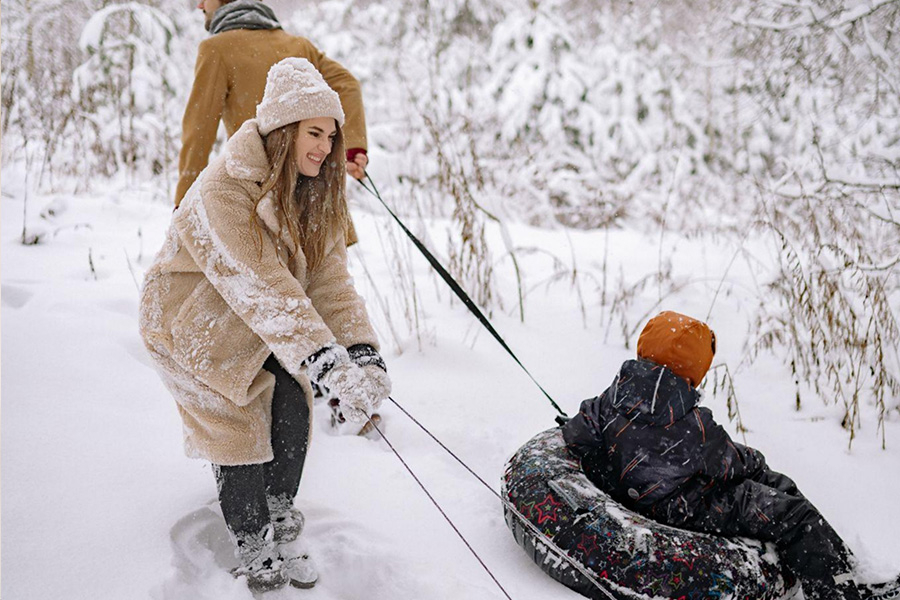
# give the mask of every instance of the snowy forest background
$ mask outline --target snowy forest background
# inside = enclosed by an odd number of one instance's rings
[[[796,404],[817,398],[843,406],[843,424],[852,440],[869,404],[873,428],[884,438],[884,418],[900,409],[900,331],[897,320],[900,297],[900,5],[897,0],[832,1],[776,0],[594,2],[583,0],[446,0],[439,2],[334,0],[326,2],[273,3],[288,29],[308,37],[362,80],[376,174],[382,174],[397,208],[411,217],[446,217],[454,223],[454,234],[436,242],[474,297],[485,308],[513,310],[527,320],[526,279],[568,280],[575,291],[567,310],[577,310],[628,345],[644,318],[696,283],[697,273],[674,267],[665,239],[670,234],[729,241],[734,259],[759,274],[753,294],[758,301],[742,360],[719,372],[725,381],[764,351],[784,356],[796,382]],[[2,161],[27,171],[29,194],[53,192],[89,193],[108,181],[145,190],[149,202],[170,202],[177,173],[181,113],[190,87],[196,46],[205,34],[198,11],[182,0],[145,2],[2,0]],[[572,256],[554,256],[548,273],[520,273],[517,257],[533,250],[502,237],[501,248],[490,248],[485,230],[513,222],[553,229],[639,230],[647,237],[646,253],[658,256],[653,272],[586,273]],[[53,243],[45,216],[36,202],[25,207],[23,244]],[[396,299],[408,327],[421,328],[414,293],[399,267]],[[515,287],[497,285],[496,270],[515,269]],[[761,239],[771,252],[764,258],[749,248]],[[728,286],[725,272],[718,284],[706,282],[715,295]],[[393,244],[399,262],[409,259]]]
[[[271,1],[286,30],[307,37],[360,78],[369,130],[370,173],[384,197],[462,282],[524,362],[569,414],[608,384],[648,318],[664,308],[710,320],[720,343],[703,399],[734,438],[762,449],[773,467],[791,474],[853,548],[871,578],[894,577],[898,571],[896,501],[900,494],[900,32],[900,0],[683,0],[659,1],[537,0]],[[231,555],[208,466],[183,458],[179,418],[138,339],[138,285],[161,244],[171,215],[184,104],[191,86],[197,45],[205,36],[200,12],[186,1],[0,0],[2,52],[2,460],[3,593],[12,598],[250,599],[249,592],[224,569]],[[381,339],[397,399],[493,486],[499,481],[504,461],[529,437],[553,424],[550,405],[429,269],[377,202],[352,181],[347,188],[360,241],[350,252],[351,271]],[[305,539],[320,564],[320,580],[309,600],[502,597],[381,442],[328,435],[327,409],[320,405],[298,505],[308,517]],[[479,488],[397,410],[383,406],[387,434],[517,600],[577,597],[546,577],[514,544],[494,496]]]

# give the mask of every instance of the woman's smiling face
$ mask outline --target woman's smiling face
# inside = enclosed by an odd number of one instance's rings
[[[303,176],[314,177],[318,175],[323,163],[331,152],[336,134],[336,124],[334,119],[330,117],[319,117],[300,121],[295,142],[297,165],[298,169]]]

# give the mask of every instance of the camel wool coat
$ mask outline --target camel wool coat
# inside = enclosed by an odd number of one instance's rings
[[[182,418],[186,454],[222,465],[258,464],[271,460],[271,400],[276,378],[261,367],[271,352],[305,389],[308,403],[313,398],[303,361],[327,344],[336,343],[346,347],[363,343],[379,348],[365,308],[349,277],[343,231],[337,232],[318,268],[310,270],[301,249],[288,258],[294,246],[286,228],[281,227],[271,196],[261,199],[260,183],[270,168],[255,119],[250,119],[227,141],[224,152],[202,172],[175,213],[163,247],[146,275],[140,304],[140,327],[143,340],[167,388],[173,394]],[[255,213],[261,236],[251,221]]]

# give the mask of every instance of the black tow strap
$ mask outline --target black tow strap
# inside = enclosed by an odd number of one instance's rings
[[[559,414],[556,418],[556,422],[562,425],[569,420],[568,416],[559,406],[522,363],[505,341],[495,329],[480,309],[461,286],[425,246],[405,225],[401,220],[382,198],[370,176],[366,172],[366,178],[371,185],[371,189],[361,180],[357,180],[364,189],[377,198],[418,249],[462,302],[469,309],[523,370],[546,397]]]

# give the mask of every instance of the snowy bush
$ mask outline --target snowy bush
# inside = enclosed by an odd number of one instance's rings
[[[753,120],[742,127],[750,140],[748,173],[760,187],[759,221],[773,234],[779,251],[778,270],[760,300],[758,344],[787,348],[797,384],[797,405],[808,384],[818,396],[844,406],[843,424],[852,438],[864,424],[860,416],[861,404],[874,404],[878,414],[878,429],[882,434],[886,412],[900,408],[900,334],[897,311],[900,300],[900,217],[900,71],[897,64],[900,46],[893,32],[900,21],[900,1],[880,1],[849,6],[834,1],[813,4],[777,2],[748,3],[735,13],[736,45],[744,58],[745,95],[754,103]]]
[[[124,169],[147,169],[157,175],[169,168],[177,154],[175,146],[182,107],[175,99],[185,82],[173,56],[172,40],[177,32],[174,22],[157,9],[133,2],[107,6],[93,15],[85,26],[78,44],[89,58],[74,71],[73,100],[76,107],[74,128],[79,132],[82,143],[89,147],[97,168],[108,175]]]
[[[851,444],[858,429],[864,428],[861,407],[873,404],[877,412],[877,428],[884,444],[884,421],[887,411],[898,409],[900,396],[900,328],[896,315],[900,277],[896,270],[900,260],[900,221],[859,210],[845,190],[832,190],[830,194],[821,194],[795,203],[806,208],[791,214],[776,205],[786,196],[775,196],[767,221],[781,247],[778,275],[770,282],[760,302],[758,329],[760,345],[786,347],[797,388],[796,405],[800,408],[802,391],[812,389],[818,397],[841,405],[844,410],[842,425],[849,431]],[[892,247],[894,256],[883,260],[885,246]],[[882,240],[881,248],[869,246],[874,240]],[[900,204],[894,202],[893,210],[900,209]]]
[[[526,164],[512,185],[515,196],[527,199],[526,205],[545,206],[559,223],[590,229],[632,216],[663,216],[658,200],[674,192],[696,203],[704,196],[697,188],[701,178],[687,179],[682,174],[704,171],[703,154],[705,146],[697,104],[692,101],[685,64],[668,45],[660,42],[661,20],[659,11],[654,10],[613,18],[609,11],[599,11],[605,25],[590,37],[574,38],[560,3],[542,2],[532,11],[511,15],[495,28],[489,56],[491,76],[486,85],[491,97],[483,99],[496,109],[495,120],[498,124],[498,142]]]
[[[185,6],[173,0],[149,3],[116,3],[94,11],[99,2],[64,4],[48,1],[4,0],[3,37],[3,125],[5,158],[22,158],[26,143],[37,153],[41,167],[36,185],[73,185],[89,190],[94,177],[136,173],[142,178],[163,173],[174,179],[173,167],[177,154],[178,126],[191,75],[182,56],[186,46],[197,43],[176,22],[185,15]],[[162,5],[172,17],[163,14]]]
[[[89,8],[81,3],[63,3],[35,0],[2,0],[2,105],[3,161],[23,160],[34,168],[33,179],[52,177],[56,166],[52,161],[57,157],[60,145],[64,143],[72,115],[71,101],[72,75],[81,57],[78,48],[79,22],[83,23],[88,18]]]

